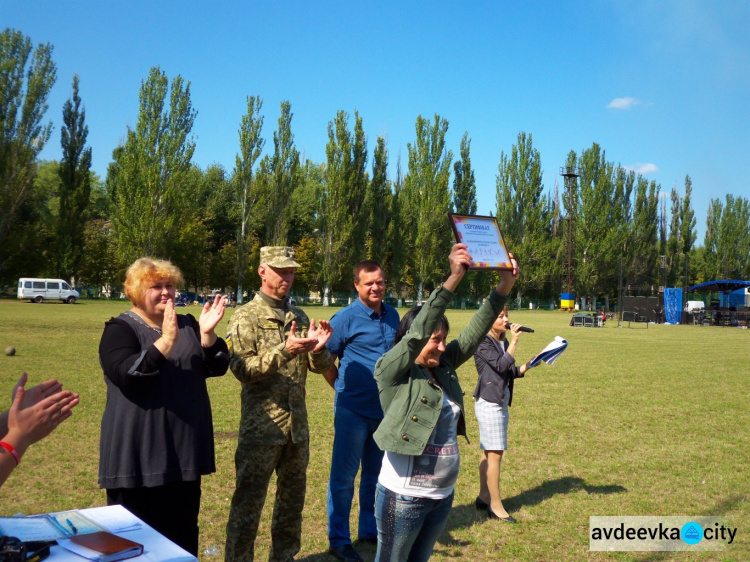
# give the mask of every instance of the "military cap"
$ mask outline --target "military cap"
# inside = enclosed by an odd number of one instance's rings
[[[294,250],[292,247],[284,246],[265,246],[260,249],[260,264],[264,263],[273,267],[283,268],[292,267],[300,267],[300,264],[294,261]]]

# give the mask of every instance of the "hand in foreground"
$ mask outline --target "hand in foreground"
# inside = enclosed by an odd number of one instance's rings
[[[48,381],[26,392],[23,385],[17,385],[15,398],[9,411],[8,420],[8,433],[4,439],[11,442],[18,449],[22,451],[29,446],[47,436],[63,421],[72,415],[71,409],[79,403],[79,395],[68,390],[59,390],[52,394],[46,395],[42,392],[36,391],[38,387],[45,385],[52,381]],[[26,394],[32,394],[31,398]]]
[[[451,291],[455,290],[466,272],[473,262],[465,244],[458,243],[453,246],[449,255],[450,275],[443,284],[445,288]]]
[[[162,326],[162,337],[169,342],[171,348],[175,344],[179,337],[179,332],[177,319],[177,315],[175,311],[173,299],[169,299],[165,305],[164,316]]]
[[[37,403],[43,399],[61,390],[63,384],[54,379],[51,379],[24,391],[24,401],[21,406],[25,408]],[[12,391],[11,402],[15,400],[18,389],[26,385],[28,378],[27,373],[23,372],[19,380]]]
[[[314,350],[318,343],[317,338],[309,336],[305,338],[297,337],[296,332],[296,321],[292,321],[289,334],[285,344],[287,350],[294,355],[311,352]]]
[[[497,293],[501,295],[509,295],[512,288],[519,274],[520,270],[517,262],[513,254],[509,253],[509,257],[513,268],[512,270],[504,270],[500,271],[500,282],[496,288]]]
[[[214,331],[216,327],[223,317],[225,312],[227,297],[216,294],[212,302],[207,300],[203,307],[199,318],[199,322],[201,334],[205,334],[207,335]]]
[[[333,329],[328,321],[320,319],[318,328],[315,324],[315,319],[312,319],[310,329],[308,333],[309,336],[317,339],[317,344],[313,350],[313,353],[317,353],[321,351],[333,333]]]

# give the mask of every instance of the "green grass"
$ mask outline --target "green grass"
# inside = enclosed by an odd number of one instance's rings
[[[523,334],[517,357],[524,362],[558,334],[568,339],[571,345],[555,365],[536,368],[516,385],[510,425],[509,450],[502,463],[501,486],[505,505],[520,522],[516,526],[487,520],[472,507],[478,486],[478,432],[470,398],[477,377],[472,361],[459,370],[468,401],[467,420],[471,445],[461,441],[462,461],[454,508],[432,560],[573,560],[585,558],[596,560],[750,560],[750,500],[748,496],[750,331],[728,328],[639,325],[635,329],[618,328],[613,320],[602,329],[568,327],[569,313],[519,311],[511,318],[537,329],[535,334]],[[96,353],[104,321],[128,308],[128,303],[34,304],[0,300],[0,350],[12,344],[18,350],[15,357],[0,356],[0,407],[7,408],[10,391],[23,369],[27,371],[33,384],[54,376],[82,395],[73,417],[46,440],[33,446],[0,492],[0,514],[33,513],[102,505],[106,498],[97,485],[99,424],[107,395]],[[588,553],[589,519],[593,515],[721,515],[739,529],[734,544],[720,553]],[[239,420],[239,383],[231,374],[209,381],[216,435],[217,473],[204,478],[201,518],[201,551],[214,543],[223,549],[225,526],[234,485],[233,457]],[[332,391],[320,377],[311,373],[308,383],[308,406],[311,424],[311,455],[300,560],[332,560],[327,554],[326,495],[332,439]],[[257,540],[257,560],[268,559],[272,485]],[[467,324],[471,312],[448,311],[454,336]],[[309,315],[327,318],[337,309],[310,308]],[[359,547],[366,561],[374,558],[374,547]],[[199,314],[197,306],[184,310]]]

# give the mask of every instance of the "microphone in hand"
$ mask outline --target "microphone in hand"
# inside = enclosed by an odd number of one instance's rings
[[[530,333],[534,333],[534,330],[530,328],[523,326],[521,326],[520,329],[521,332]],[[505,329],[511,329],[511,325],[510,323],[506,323],[505,327],[507,328]]]

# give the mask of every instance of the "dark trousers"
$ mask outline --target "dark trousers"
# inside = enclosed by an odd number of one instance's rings
[[[200,508],[201,484],[200,480],[194,481],[169,483],[161,486],[149,487],[107,489],[107,505],[120,504],[160,533],[184,549],[197,557],[199,532],[198,523],[198,516]]]

